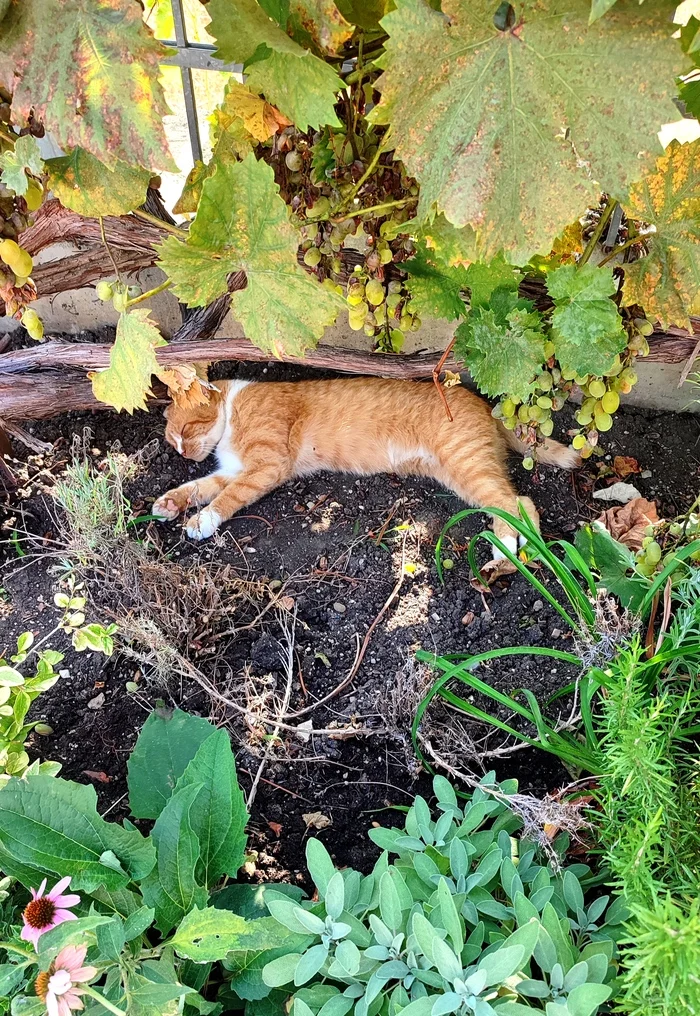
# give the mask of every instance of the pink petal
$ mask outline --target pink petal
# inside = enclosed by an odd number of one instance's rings
[[[57,997],[52,992],[48,992],[46,999],[46,1007],[48,1016],[59,1016],[59,1003]]]
[[[54,965],[56,969],[64,969],[71,973],[75,970],[81,967],[86,955],[87,950],[87,946],[83,945],[82,946],[68,945],[61,950],[55,960]]]
[[[69,1006],[71,1010],[84,1010],[84,1004],[73,990],[64,994],[63,998]]]
[[[76,982],[85,982],[90,980],[96,976],[98,972],[96,967],[90,966],[86,966],[72,972],[72,980]]]
[[[58,1016],[71,1016],[71,1011],[70,1006],[66,998],[66,994],[65,994],[58,998]]]
[[[25,941],[32,943],[36,949],[38,940],[42,932],[38,929],[33,928],[27,924],[25,924],[21,931],[20,938]]]
[[[54,915],[51,927],[55,927],[64,921],[77,920],[77,916],[69,910],[57,909]]]
[[[81,897],[75,894],[69,894],[65,895],[61,895],[54,898],[52,897],[54,904],[58,907],[73,907],[80,903]]]
[[[70,885],[71,877],[63,877],[46,896],[54,902],[57,902],[57,897],[61,895],[64,890]]]

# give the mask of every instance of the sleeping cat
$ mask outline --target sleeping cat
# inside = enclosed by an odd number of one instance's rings
[[[454,422],[450,422],[432,385],[408,381],[358,378],[284,383],[231,380],[217,382],[208,404],[184,410],[173,404],[166,411],[166,440],[186,457],[200,462],[215,450],[219,468],[211,474],[168,491],[153,504],[153,513],[163,519],[173,519],[193,504],[201,509],[187,520],[186,534],[197,541],[209,537],[238,511],[289,480],[324,469],[359,474],[392,473],[433,477],[474,506],[500,508],[517,515],[519,501],[537,526],[538,514],[530,498],[516,496],[505,464],[508,447],[523,452],[522,444],[493,417],[486,402],[460,386],[445,391]],[[538,450],[538,459],[569,470],[580,463],[576,451],[548,438]],[[502,520],[494,518],[494,532],[515,550],[516,533]]]

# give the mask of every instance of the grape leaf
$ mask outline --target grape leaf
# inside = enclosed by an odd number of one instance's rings
[[[497,289],[505,289],[517,295],[521,274],[518,269],[507,263],[501,254],[489,262],[478,261],[471,264],[466,272],[466,283],[470,290],[470,303],[472,308],[488,306],[493,292]]]
[[[455,227],[442,214],[435,216],[432,222],[422,224],[419,235],[425,240],[426,246],[438,254],[442,262],[451,266],[456,265],[468,265],[478,258],[476,235],[471,227]]]
[[[168,52],[143,24],[139,5],[118,0],[25,0],[12,6],[3,22],[3,45],[0,54],[0,76],[13,92],[13,114],[27,117],[32,109],[36,118],[42,120],[67,150],[80,145],[112,168],[117,160],[157,169],[178,171],[167,147],[162,118],[169,112],[158,77],[160,62]]]
[[[633,187],[627,207],[629,215],[654,225],[656,231],[648,237],[649,254],[625,267],[623,301],[625,305],[640,304],[649,316],[657,318],[664,327],[674,324],[692,331],[689,315],[700,313],[700,139],[686,144],[673,141],[657,163],[655,171]]]
[[[49,187],[64,206],[84,216],[97,218],[101,215],[124,215],[143,204],[151,175],[149,171],[117,160],[112,170],[82,147],[76,147],[68,156],[47,160],[46,164],[49,171]]]
[[[608,12],[615,4],[618,0],[591,0],[591,6],[589,18],[589,23],[591,24]]]
[[[339,127],[340,123],[334,111],[335,93],[343,87],[342,81],[331,67],[312,53],[299,45],[269,18],[265,10],[254,0],[210,0],[207,7],[211,20],[208,30],[217,42],[216,56],[227,62],[243,62],[246,66],[247,84],[255,91],[263,94],[302,130],[327,124]]]
[[[380,22],[391,4],[391,0],[338,0],[338,6],[344,17],[351,23],[369,32],[381,32]]]
[[[24,196],[27,192],[29,181],[27,175],[27,171],[39,176],[43,171],[43,162],[36,139],[29,134],[18,138],[13,147],[0,156],[0,163],[2,182],[19,196]]]
[[[247,274],[247,288],[232,294],[231,311],[245,328],[247,337],[261,348],[277,354],[284,350],[299,355],[320,338],[326,326],[333,322],[345,302],[331,289],[321,285],[297,264],[298,234],[288,219],[287,208],[275,183],[273,169],[250,153],[242,163],[218,165],[214,174],[204,184],[197,214],[191,225],[187,244],[171,236],[161,245],[159,264],[172,280],[175,294],[189,306],[204,306],[226,292],[229,273],[242,270]]]
[[[299,44],[314,51],[322,57],[325,53],[335,56],[352,35],[353,27],[343,16],[333,0],[291,0],[288,25],[290,33]]]
[[[146,396],[151,395],[151,376],[159,369],[153,349],[167,344],[149,318],[149,310],[138,308],[126,314],[121,314],[117,325],[115,342],[110,352],[110,367],[90,374],[93,392],[98,400],[114,407],[119,411],[123,409],[131,414],[136,409],[146,409]]]
[[[493,292],[490,306],[474,308],[456,330],[455,356],[464,361],[478,387],[484,394],[494,397],[506,393],[523,401],[527,400],[533,389],[536,375],[540,373],[543,365],[545,338],[539,313],[531,310],[532,305],[529,301],[521,300],[509,289],[500,289]]]
[[[552,319],[552,338],[561,367],[566,370],[573,370],[580,375],[591,373],[597,376],[606,374],[616,357],[626,346],[627,338],[617,307],[610,298],[618,290],[610,267],[599,267],[586,263],[581,265],[566,264],[549,273],[546,280],[548,291],[555,304]]]
[[[232,77],[227,85],[224,104],[225,108],[225,115],[230,115],[234,119],[239,118],[242,122],[244,129],[257,141],[265,141],[291,123],[279,110]]]
[[[658,125],[677,118],[673,78],[687,62],[672,34],[673,0],[662,0],[639,7],[635,0],[621,0],[605,19],[588,28],[589,0],[521,0],[517,5],[516,27],[501,32],[493,25],[494,0],[443,0],[441,14],[422,0],[397,0],[397,7],[381,21],[390,38],[378,62],[384,71],[377,84],[383,99],[369,115],[374,123],[391,123],[398,155],[421,184],[419,215],[428,217],[436,207],[456,226],[474,226],[485,258],[503,248],[514,263],[525,262],[533,252],[551,249],[551,241],[603,190],[620,197],[659,150]]]
[[[685,111],[697,119],[700,119],[700,78],[682,83],[679,87],[679,97],[685,106]]]
[[[463,316],[465,312],[465,304],[459,293],[466,285],[466,270],[461,266],[450,267],[431,257],[424,245],[419,245],[413,258],[402,263],[401,267],[409,273],[409,277],[405,284],[411,295],[411,310],[423,315],[450,320]]]

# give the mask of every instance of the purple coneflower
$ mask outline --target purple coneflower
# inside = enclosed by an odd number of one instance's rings
[[[47,881],[44,880],[38,890],[31,890],[32,899],[23,911],[23,926],[20,937],[24,940],[32,943],[36,950],[38,941],[41,935],[68,920],[77,920],[76,915],[66,908],[74,906],[80,902],[80,897],[74,894],[62,895],[64,890],[68,888],[71,880],[69,876],[59,881],[51,891],[45,894]]]
[[[68,946],[63,948],[46,972],[41,972],[37,977],[35,985],[36,994],[46,1006],[48,1016],[70,1016],[73,1010],[81,1010],[85,1007],[80,997],[83,993],[82,982],[87,982],[99,973],[95,967],[83,965],[87,950],[86,946]]]

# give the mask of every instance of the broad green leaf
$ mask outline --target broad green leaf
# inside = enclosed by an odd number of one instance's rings
[[[159,264],[173,281],[176,295],[190,306],[205,306],[226,292],[229,273],[242,270],[247,274],[247,287],[231,296],[231,312],[243,324],[248,338],[262,349],[275,353],[287,352],[299,355],[308,347],[314,345],[345,304],[332,289],[321,285],[297,264],[298,234],[289,222],[286,205],[280,196],[272,168],[250,153],[242,163],[219,164],[213,176],[205,181],[196,217],[191,226],[187,244],[170,236],[161,247]]]
[[[128,762],[128,778],[130,813],[137,818],[157,818],[173,792],[178,780],[196,754],[199,746],[217,730],[206,718],[189,714],[179,709],[173,710],[159,709],[151,713],[144,724]]]
[[[154,908],[143,906],[128,916],[124,922],[124,935],[127,942],[131,941],[144,933],[151,925],[155,917],[155,912]]]
[[[493,397],[506,393],[525,401],[533,389],[535,378],[543,367],[545,338],[539,314],[528,309],[530,305],[507,290],[496,290],[490,307],[476,307],[456,331],[455,356],[463,360],[480,390]]]
[[[322,968],[328,957],[329,947],[324,944],[316,944],[303,953],[296,964],[294,974],[294,984],[298,987],[304,985],[314,977]],[[268,983],[269,981],[269,970],[272,964],[268,965]]]
[[[233,969],[242,956],[252,951],[259,952],[286,947],[293,950],[300,950],[313,940],[313,936],[294,935],[272,918],[262,918],[249,921],[229,911],[209,907],[205,909],[191,911],[183,920],[171,940],[171,945],[179,956],[198,962],[205,962],[226,959],[228,969]]]
[[[575,538],[575,545],[588,565],[600,574],[600,584],[620,599],[622,605],[633,612],[638,610],[649,588],[649,581],[637,573],[631,573],[635,563],[633,554],[627,547],[614,539],[601,523],[596,522],[578,529]]]
[[[305,851],[307,866],[312,879],[318,890],[321,898],[324,898],[330,881],[336,872],[333,862],[324,844],[316,838],[310,837],[307,842]]]
[[[95,943],[101,930],[113,923],[114,918],[96,913],[92,913],[86,916],[70,921],[66,921],[40,936],[37,949],[39,966],[41,970],[46,970],[59,951],[65,947],[86,944],[91,946]]]
[[[12,110],[17,118],[28,116],[31,109],[67,150],[80,145],[111,167],[119,160],[155,169],[177,171],[164,138],[163,117],[169,112],[159,80],[159,64],[168,51],[155,40],[142,21],[140,5],[101,0],[27,0],[13,5],[3,22],[3,44],[0,56],[0,79],[14,83]]]
[[[624,304],[640,304],[651,319],[657,318],[666,329],[673,324],[691,330],[690,315],[700,313],[700,140],[685,144],[673,141],[656,165],[656,170],[633,187],[626,207],[630,216],[653,225],[656,231],[648,237],[649,254],[626,266],[623,293]]]
[[[336,94],[343,86],[341,80],[329,65],[291,39],[268,15],[256,0],[210,0],[207,9],[212,20],[207,30],[216,40],[218,57],[228,63],[242,62],[246,64],[247,84],[255,91],[261,93],[284,113],[302,131],[328,124],[339,127],[340,123],[334,111]]]
[[[463,316],[465,312],[465,305],[460,293],[465,287],[466,270],[461,266],[450,267],[431,257],[431,253],[422,243],[416,251],[414,257],[402,263],[402,267],[410,274],[405,286],[411,294],[411,309],[422,315],[451,320]]]
[[[555,344],[557,357],[564,370],[574,370],[578,375],[593,374],[599,376],[607,373],[617,356],[627,345],[627,336],[616,306],[610,298],[618,290],[610,267],[598,267],[586,263],[579,266],[572,264],[563,265],[548,274],[546,280],[548,291],[555,304],[552,320],[552,338]]]
[[[64,206],[83,216],[96,218],[105,215],[123,215],[144,204],[151,173],[147,170],[118,161],[110,168],[82,147],[76,147],[68,156],[48,160],[46,164],[49,171],[49,187]]]
[[[90,373],[94,395],[100,401],[114,407],[119,411],[123,409],[131,414],[137,409],[146,409],[146,397],[151,395],[151,377],[159,369],[153,349],[167,344],[154,324],[149,320],[149,309],[136,308],[128,313],[121,314],[117,324],[115,343],[110,352],[110,364],[108,368]]]
[[[478,231],[481,249],[487,257],[502,249],[516,262],[526,261],[532,253],[549,249],[552,240],[604,191],[620,198],[659,151],[658,126],[676,118],[674,77],[688,64],[672,34],[675,0],[659,0],[639,6],[635,0],[621,0],[607,18],[588,27],[590,0],[523,0],[515,4],[516,26],[499,30],[494,23],[494,0],[444,0],[437,11],[423,0],[397,0],[396,8],[381,21],[390,38],[379,61],[384,73],[377,82],[383,98],[369,117],[375,123],[390,123],[397,153],[421,185],[419,215],[428,217],[435,208],[457,226],[471,225]]]
[[[29,183],[27,171],[39,176],[43,171],[44,166],[36,139],[29,134],[16,139],[14,146],[0,156],[0,175],[4,184],[18,195],[22,196],[26,194]]]
[[[197,881],[210,889],[224,875],[235,876],[243,861],[247,838],[245,832],[248,816],[243,795],[239,787],[229,735],[225,729],[219,729],[204,741],[178,781],[176,791],[195,783],[200,789],[192,804],[189,816],[190,824],[199,842],[200,855],[196,873]]]
[[[344,17],[351,23],[371,32],[381,31],[380,21],[391,5],[391,0],[338,0],[338,7]]]
[[[597,1011],[598,1007],[609,998],[612,992],[612,988],[603,984],[586,983],[573,988],[569,993],[567,999],[567,1008],[572,1016],[590,1016]]]
[[[284,883],[273,883],[269,885],[255,885],[236,883],[227,886],[222,890],[212,895],[211,902],[216,908],[228,910],[247,919],[269,916],[268,905],[269,894],[287,898],[291,901],[300,902],[304,897],[304,893],[301,887]]]
[[[205,907],[208,896],[206,888],[197,882],[195,874],[200,851],[198,839],[190,823],[190,811],[201,787],[198,783],[176,788],[156,821],[152,833],[157,850],[157,864],[148,877],[140,884],[145,903],[156,910],[156,925],[163,934],[167,934],[191,909]]]
[[[14,990],[25,978],[25,970],[30,961],[22,963],[5,963],[0,966],[0,997],[8,997]]]
[[[321,56],[327,53],[332,56],[336,55],[353,34],[353,26],[343,16],[333,0],[290,0],[288,26],[290,33],[297,42],[305,48],[309,48]]]
[[[591,0],[591,6],[589,18],[589,23],[591,24],[609,11],[615,4],[618,0]]]
[[[480,960],[478,969],[487,975],[486,985],[493,985],[506,980],[518,970],[525,956],[525,949],[520,945],[501,947],[495,951],[486,955]]]
[[[0,792],[0,829],[1,867],[6,874],[16,877],[25,885],[36,887],[40,879],[24,880],[31,868],[48,878],[71,876],[73,890],[91,891],[102,885],[109,889],[119,889],[130,881],[144,878],[154,866],[155,854],[152,843],[133,828],[127,830],[117,823],[104,821],[97,813],[97,797],[93,787],[43,775],[37,775],[22,779],[11,779]],[[100,857],[109,850],[119,859],[122,867],[118,870],[102,862]]]
[[[522,272],[513,266],[507,263],[502,255],[498,255],[489,262],[476,261],[469,265],[466,271],[466,283],[470,291],[470,304],[472,308],[479,307],[487,307],[495,290],[502,289],[517,294]]]
[[[154,979],[135,972],[130,974],[126,986],[129,1016],[173,1016],[182,1011],[181,999],[194,993],[194,989],[181,984],[176,981],[170,983]],[[151,964],[144,964],[142,968],[150,973]]]
[[[292,982],[298,963],[302,958],[302,954],[295,952],[289,952],[280,956],[266,964],[263,970],[263,980],[270,987],[281,987]]]

